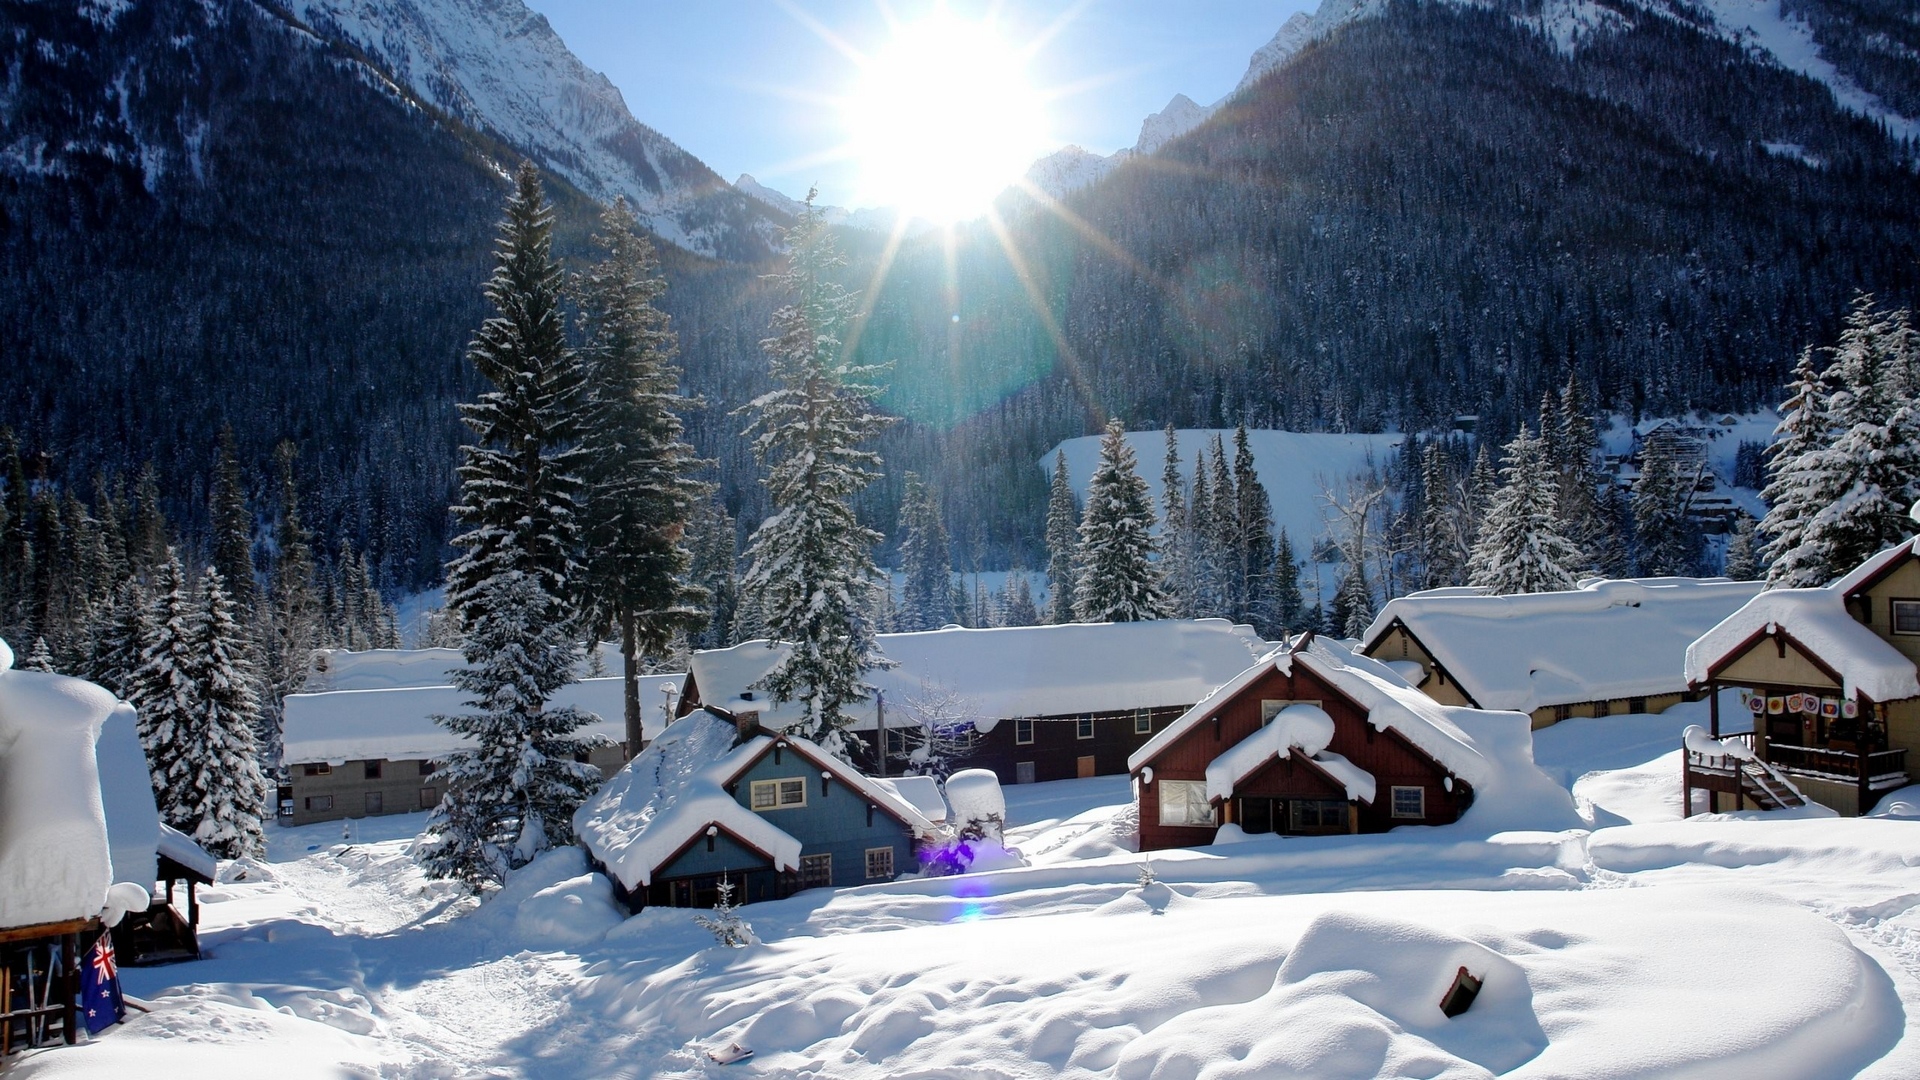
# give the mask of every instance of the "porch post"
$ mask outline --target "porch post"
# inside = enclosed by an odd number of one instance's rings
[[[1721,730],[1720,726],[1719,685],[1716,680],[1709,680],[1708,686],[1710,709],[1711,736],[1717,740],[1720,736]]]

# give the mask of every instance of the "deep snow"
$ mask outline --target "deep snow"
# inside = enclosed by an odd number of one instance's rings
[[[1913,820],[1726,815],[1678,820],[1679,732],[1703,719],[1704,703],[1656,716],[1567,722],[1538,734],[1536,761],[1567,785],[1596,830],[1469,835],[1454,827],[1316,839],[1249,838],[1232,846],[1153,853],[1153,883],[1143,887],[1125,776],[1007,788],[1008,839],[1030,865],[987,873],[805,894],[741,909],[762,945],[722,951],[685,911],[654,910],[624,921],[574,850],[546,855],[483,905],[422,878],[404,852],[419,817],[365,821],[367,842],[340,846],[338,824],[274,831],[276,863],[223,863],[220,884],[204,891],[206,961],[128,974],[129,989],[155,1007],[88,1046],[42,1053],[20,1064],[19,1076],[200,1076],[271,1070],[277,1076],[1209,1076],[1640,1076],[1899,1077],[1920,1074],[1920,1047],[1908,1019],[1920,1002],[1920,829]],[[1487,981],[1479,1001],[1454,1021],[1439,1016],[1438,995],[1461,965]],[[703,1050],[732,1041],[754,1049],[752,1060],[722,1069]]]

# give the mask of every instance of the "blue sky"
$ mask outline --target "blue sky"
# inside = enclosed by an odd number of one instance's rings
[[[676,0],[529,0],[584,62],[612,78],[636,118],[668,135],[731,181],[744,171],[796,197],[817,182],[825,202],[844,204],[854,199],[856,180],[853,162],[821,160],[847,138],[840,108],[834,103],[854,87],[859,69],[828,37],[869,55],[892,35],[892,20],[910,21],[929,9],[929,0]],[[978,0],[950,0],[953,14],[971,18],[996,9],[1003,37],[1016,43],[1045,39],[1029,60],[1028,79],[1037,87],[1057,92],[1047,107],[1047,134],[1103,153],[1134,143],[1141,119],[1181,92],[1205,105],[1233,89],[1251,56],[1295,11],[1317,7],[1317,0],[1040,0],[994,4]]]

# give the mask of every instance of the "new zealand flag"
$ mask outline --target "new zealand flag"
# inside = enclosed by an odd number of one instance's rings
[[[81,972],[82,1005],[85,1016],[85,1026],[90,1034],[96,1034],[125,1018],[125,1006],[117,971],[117,962],[110,934],[102,934],[86,958]]]

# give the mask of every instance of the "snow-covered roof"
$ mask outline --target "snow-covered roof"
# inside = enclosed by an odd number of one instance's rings
[[[1228,799],[1241,782],[1274,759],[1289,756],[1296,747],[1310,758],[1316,758],[1324,752],[1336,733],[1334,722],[1322,708],[1298,702],[1283,709],[1265,726],[1217,756],[1206,768],[1206,788],[1208,799]],[[1357,784],[1348,784],[1348,797],[1372,801],[1375,787],[1372,776],[1350,767],[1366,779]]]
[[[1920,552],[1920,536],[1891,547],[1871,557],[1847,574],[1831,583],[1830,587],[1844,595],[1849,595],[1865,587],[1894,564]],[[1920,522],[1920,504],[1915,504],[1916,520]]]
[[[0,641],[0,929],[92,917],[104,908],[113,873],[95,753],[96,739],[117,702],[111,693],[90,683],[57,674],[12,670],[12,652]]]
[[[780,871],[798,869],[802,843],[738,801],[724,788],[775,745],[776,736],[758,735],[736,746],[737,728],[733,723],[703,709],[673,723],[578,810],[573,823],[578,840],[628,891],[651,884],[653,873],[709,828],[723,831],[766,854]],[[787,748],[904,821],[918,835],[932,835],[936,830],[932,820],[899,792],[898,783],[869,779],[805,739],[777,736]]]
[[[311,652],[303,691],[313,693],[340,690],[362,690],[441,686],[449,685],[449,672],[467,666],[462,651],[449,648],[422,648],[418,649],[372,649],[368,650],[322,649]],[[616,642],[600,642],[596,646],[600,663],[606,671],[618,672],[621,661]],[[591,674],[592,658],[581,660],[575,674],[584,679]]]
[[[211,881],[217,872],[216,860],[187,835],[161,822],[156,852]]]
[[[955,695],[947,719],[975,719],[983,731],[1000,719],[1071,715],[1189,705],[1237,673],[1270,648],[1251,628],[1217,619],[979,629],[952,628],[935,631],[878,635],[879,650],[898,666],[870,671],[867,680],[885,694],[889,726],[909,723],[915,704],[945,694]],[[786,646],[755,640],[726,649],[695,652],[690,667],[702,701],[735,711],[742,693],[774,669],[786,654]],[[800,716],[797,704],[762,708],[761,721],[771,727],[785,727]],[[874,700],[849,707],[855,730],[875,727]]]
[[[1531,720],[1523,713],[1441,705],[1408,684],[1385,665],[1326,638],[1315,637],[1301,650],[1276,650],[1183,714],[1129,758],[1129,771],[1138,773],[1162,752],[1263,675],[1273,671],[1289,674],[1299,664],[1362,707],[1375,730],[1394,730],[1476,791],[1472,813],[1482,827],[1533,827],[1556,809],[1569,824],[1578,820],[1566,790],[1533,764]],[[1353,766],[1349,775],[1338,763],[1315,761],[1344,784],[1363,784],[1366,773]]]
[[[117,704],[104,724],[95,748],[114,882],[131,882],[150,888],[157,879],[157,850],[163,827],[152,787],[151,771],[137,731],[137,716],[132,706],[124,702]]]
[[[1373,646],[1398,622],[1404,625],[1467,694],[1484,709],[1529,712],[1546,706],[1678,692],[1687,688],[1683,659],[1689,644],[1761,591],[1763,583],[1689,578],[1651,578],[1620,580],[1589,580],[1576,590],[1504,596],[1461,595],[1455,590],[1401,597],[1386,604],[1362,639]]]
[[[460,747],[461,739],[433,722],[432,716],[465,713],[467,694],[451,686],[418,686],[288,695],[284,702],[284,763],[384,759],[444,758]],[[616,741],[625,739],[622,679],[615,677],[582,680],[562,687],[549,703],[552,707],[573,706],[600,716],[600,722],[588,725],[582,732],[603,735]],[[685,675],[667,674],[640,677],[640,700],[647,733],[663,727],[664,688],[679,689]]]
[[[1781,629],[1839,675],[1846,695],[1861,693],[1876,701],[1885,702],[1920,696],[1920,684],[1914,663],[1846,611],[1844,585],[1854,574],[1832,585],[1818,588],[1780,589],[1764,592],[1700,636],[1687,648],[1685,672],[1690,683],[1707,683],[1712,671],[1758,634]]]
[[[890,791],[897,797],[920,812],[928,821],[937,824],[946,821],[948,809],[938,781],[930,776],[904,776],[891,778],[872,778],[872,783],[883,790]]]

